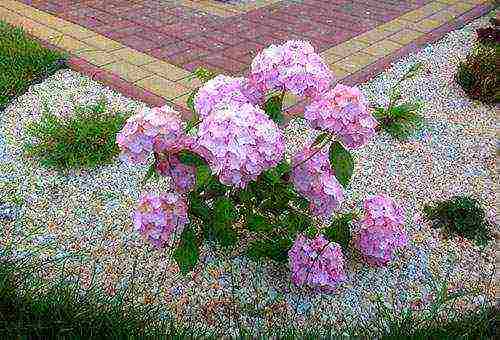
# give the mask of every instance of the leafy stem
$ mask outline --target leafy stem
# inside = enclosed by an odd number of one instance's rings
[[[316,146],[314,151],[306,158],[302,161],[294,165],[291,170],[292,170],[305,163],[311,159],[313,157],[319,152],[329,143],[332,141],[333,137],[333,135],[329,134],[327,134],[326,138],[322,140],[318,146]]]

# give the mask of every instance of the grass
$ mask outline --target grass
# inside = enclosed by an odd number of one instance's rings
[[[424,213],[427,219],[431,221],[434,228],[441,228],[447,237],[461,236],[475,242],[479,245],[484,245],[493,240],[493,236],[491,232],[493,228],[487,220],[485,211],[478,200],[468,196],[455,196],[450,199],[433,203],[424,207]]]
[[[12,98],[25,92],[32,83],[58,70],[64,64],[56,63],[64,59],[64,55],[58,52],[43,47],[36,41],[32,39],[20,28],[15,28],[5,23],[0,21],[0,111],[6,107]]]
[[[40,121],[34,122],[27,127],[27,134],[35,141],[26,144],[25,148],[28,154],[39,159],[44,166],[64,170],[75,168],[93,168],[111,162],[120,151],[115,142],[117,133],[121,130],[127,118],[125,114],[113,114],[108,111],[106,102],[103,98],[96,104],[84,107],[76,107],[74,113],[67,117],[58,117],[46,109]]]
[[[157,307],[132,307],[129,303],[134,288],[120,292],[113,298],[105,295],[93,286],[87,290],[78,289],[79,282],[70,282],[61,277],[60,281],[47,289],[43,280],[38,279],[34,273],[44,266],[34,260],[24,260],[11,261],[0,258],[0,338],[39,339],[65,338],[76,339],[97,339],[148,338],[177,339],[200,337],[207,339],[221,338],[211,331],[195,330],[177,326],[170,321],[159,321]],[[445,308],[464,295],[457,293],[448,294],[446,284],[436,291],[437,300],[429,307],[428,313],[417,314],[407,310],[398,313],[395,308],[386,305],[380,296],[377,301],[380,320],[366,324],[363,328],[352,328],[343,333],[357,338],[406,339],[485,339],[494,335],[496,311],[490,307],[481,308],[475,313],[471,313],[465,317],[455,317],[443,322],[439,316],[449,311]],[[339,337],[338,330],[333,328],[326,331],[304,331],[293,326],[286,330],[277,330],[271,335],[263,335],[258,338],[298,339],[314,339]],[[241,329],[239,339],[254,339],[247,330]]]

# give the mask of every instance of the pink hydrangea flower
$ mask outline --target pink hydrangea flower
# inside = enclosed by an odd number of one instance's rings
[[[250,79],[261,91],[265,93],[270,90],[286,90],[300,97],[306,96],[313,97],[327,90],[330,86],[333,76],[327,65],[315,51],[311,44],[305,41],[290,40],[279,46],[272,45],[260,52],[252,61]]]
[[[167,106],[151,109],[145,108],[137,114],[130,117],[121,131],[117,134],[117,143],[121,151],[120,158],[121,160],[137,164],[146,164],[149,156],[152,152],[161,152],[174,149],[179,150],[189,145],[191,139],[184,134],[182,124],[177,112]]]
[[[355,149],[365,145],[375,134],[375,129],[377,122],[368,108],[366,100],[358,88],[345,86],[341,84],[337,84],[335,88],[321,95],[311,102],[305,109],[304,116],[310,123],[313,128],[328,131],[339,137],[348,148]]]
[[[291,279],[294,284],[298,286],[307,286],[314,289],[322,291],[331,292],[337,287],[339,283],[345,280],[346,276],[344,270],[344,261],[341,247],[336,243],[330,242],[321,235],[318,235],[314,240],[308,238],[301,234],[299,234],[288,254],[291,271]]]
[[[342,188],[335,176],[334,171],[330,165],[327,148],[323,148],[313,156],[310,156],[317,150],[310,147],[306,147],[292,158],[292,173],[291,178],[297,191],[308,199],[310,203],[310,209],[313,214],[324,217],[329,217],[344,200],[344,196]]]
[[[185,193],[190,191],[194,188],[196,181],[196,166],[189,166],[181,163],[176,154],[169,154],[158,162],[156,168],[159,173],[163,176],[170,177],[172,180],[176,191],[181,193]]]
[[[171,192],[159,195],[151,194],[143,195],[139,200],[138,206],[133,217],[135,229],[148,241],[158,248],[162,248],[171,243],[175,234],[180,235],[188,221],[188,217],[187,213],[188,207],[184,197],[175,192]]]
[[[283,157],[285,148],[283,133],[274,122],[267,117],[263,111],[247,103],[239,106],[231,105],[225,108],[216,110],[203,120],[199,126],[197,142],[200,150],[196,150],[208,161],[213,173],[218,175],[221,182],[225,184],[243,188],[250,181],[254,180],[264,171],[277,165]]]
[[[236,78],[223,75],[219,75],[204,84],[199,90],[194,100],[194,106],[197,113],[203,118],[207,116],[215,110],[223,108],[232,103],[239,105],[250,103],[255,105],[261,103],[264,97],[262,92],[250,84],[248,79],[242,77]]]
[[[364,205],[364,216],[359,222],[358,228],[354,234],[354,244],[368,263],[375,266],[380,266],[387,265],[392,258],[396,248],[400,248],[406,246],[408,239],[406,232],[403,228],[404,220],[404,214],[402,210],[391,198],[381,195],[376,195],[365,200]]]

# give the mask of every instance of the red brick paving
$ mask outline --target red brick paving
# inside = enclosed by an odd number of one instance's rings
[[[264,46],[290,39],[302,39],[310,41],[320,52],[334,46],[377,26],[427,4],[432,0],[319,0],[283,1],[236,16],[225,18],[198,10],[158,0],[21,0],[22,2],[90,29],[139,51],[188,69],[201,65],[208,65],[230,74],[239,74],[248,66],[253,54]]]

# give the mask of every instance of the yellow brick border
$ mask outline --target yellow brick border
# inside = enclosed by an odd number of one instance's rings
[[[190,72],[184,69],[135,50],[83,27],[14,0],[1,0],[0,5],[0,20],[21,27],[34,36],[59,47],[78,57],[82,58],[103,69],[110,71],[133,84],[186,108],[185,100],[189,92],[200,84],[189,79]],[[323,51],[321,55],[339,79],[349,76],[387,55],[412,42],[446,22],[468,11],[475,5],[486,3],[489,0],[437,0],[432,2],[338,45]],[[217,15],[230,16],[241,14],[250,10],[275,3],[280,0],[260,0],[253,4],[240,5],[222,4],[207,0],[196,1],[192,0],[181,0],[184,5],[203,10]],[[292,96],[286,100],[287,105],[293,106],[298,100]]]

